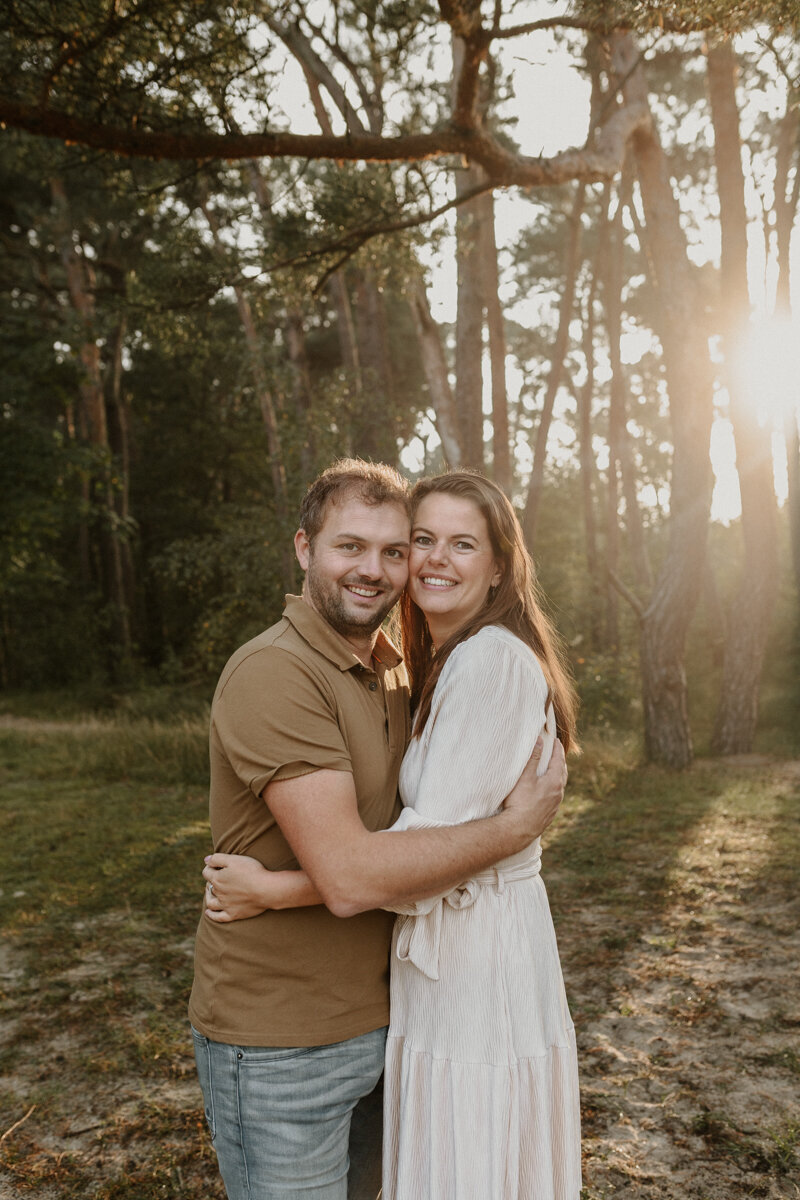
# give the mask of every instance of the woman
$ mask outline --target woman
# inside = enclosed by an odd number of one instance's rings
[[[580,1142],[576,1050],[546,893],[539,872],[539,839],[526,850],[449,893],[399,908],[392,949],[391,1016],[386,1055],[383,1200],[578,1200],[580,1189]],[[545,737],[542,771],[557,735],[567,750],[574,741],[575,695],[559,656],[553,631],[536,601],[531,565],[513,508],[496,484],[467,471],[422,480],[414,489],[408,588],[401,603],[402,640],[412,679],[413,733],[399,777],[404,810],[394,829],[453,824],[489,815],[498,809],[520,775],[540,733]]]

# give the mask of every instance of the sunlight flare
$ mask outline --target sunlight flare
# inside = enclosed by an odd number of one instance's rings
[[[773,318],[752,323],[739,344],[734,366],[745,397],[754,410],[760,425],[782,430],[788,415],[797,410],[800,399],[800,331],[797,324],[787,319]]]

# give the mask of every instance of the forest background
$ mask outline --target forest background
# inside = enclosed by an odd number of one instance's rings
[[[787,999],[796,922],[800,716],[800,364],[797,215],[800,198],[800,18],[795,1],[674,3],[262,0],[3,0],[0,42],[0,471],[0,739],[3,748],[5,924],[3,1062],[15,1066],[0,1099],[0,1192],[107,1197],[211,1194],[215,1171],[200,1135],[182,1033],[197,865],[206,847],[204,717],[216,673],[236,646],[274,621],[300,581],[290,544],[306,482],[335,456],[354,454],[396,463],[411,479],[452,465],[479,468],[497,480],[517,506],[548,604],[566,642],[581,695],[584,759],[572,769],[572,808],[548,852],[570,996],[583,1051],[588,1196],[798,1196],[800,1113],[786,1098],[800,1071],[791,1040],[800,1016]],[[760,1007],[742,1093],[740,1020],[754,1012],[717,1003],[732,987]],[[692,1055],[706,1063],[702,1096],[691,1081]],[[59,1086],[41,1066],[43,1054],[61,1063]],[[744,1107],[726,1107],[733,1079]],[[82,1119],[74,1096],[95,1094]],[[768,958],[773,978],[758,1000]]]
[[[180,684],[213,678],[233,647],[271,621],[298,580],[289,544],[303,487],[334,455],[353,454],[399,463],[411,475],[453,465],[487,470],[517,503],[547,596],[570,646],[588,720],[641,715],[647,757],[681,767],[693,758],[685,643],[694,630],[693,673],[717,752],[752,748],[765,650],[779,623],[788,639],[800,584],[797,325],[792,322],[792,232],[798,208],[799,65],[794,5],[734,6],[497,5],[488,15],[479,4],[152,5],[4,4],[2,136],[3,487],[0,516],[0,684],[5,688],[84,684],[119,688],[146,677]],[[514,140],[517,130],[540,149],[577,128],[586,145],[533,155]],[[431,297],[451,287],[451,321],[434,320]],[[718,519],[712,523],[712,454],[716,454]],[[541,109],[531,114],[526,82]]]

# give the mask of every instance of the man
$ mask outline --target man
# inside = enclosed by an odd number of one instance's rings
[[[271,869],[305,868],[326,906],[269,909],[247,921],[200,921],[190,1013],[206,1111],[229,1200],[344,1199],[347,1193],[348,1136],[353,1108],[375,1085],[381,1072],[388,1011],[388,953],[393,917],[379,906],[443,892],[531,842],[551,820],[563,792],[563,756],[537,781],[532,769],[497,816],[455,827],[380,835],[397,816],[397,776],[410,730],[407,681],[400,657],[379,628],[406,584],[410,529],[406,485],[389,467],[345,459],[322,474],[305,495],[295,547],[305,578],[302,598],[289,597],[282,621],[237,651],[222,673],[213,701],[211,721],[211,826],[216,851],[249,855]]]

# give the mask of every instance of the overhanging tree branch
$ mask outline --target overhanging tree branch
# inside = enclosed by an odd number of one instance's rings
[[[138,128],[134,123],[125,127],[104,125],[49,108],[21,104],[7,96],[0,96],[0,125],[87,146],[123,156],[173,161],[296,157],[320,160],[383,162],[413,162],[456,155],[482,166],[494,187],[533,187],[555,185],[577,178],[589,182],[612,177],[620,168],[626,139],[649,120],[645,109],[632,105],[618,110],[596,135],[593,146],[568,150],[551,157],[528,157],[512,153],[486,132],[445,128],[426,133],[385,137],[369,134],[359,135],[295,134],[290,132],[220,133],[201,130],[168,132]]]

